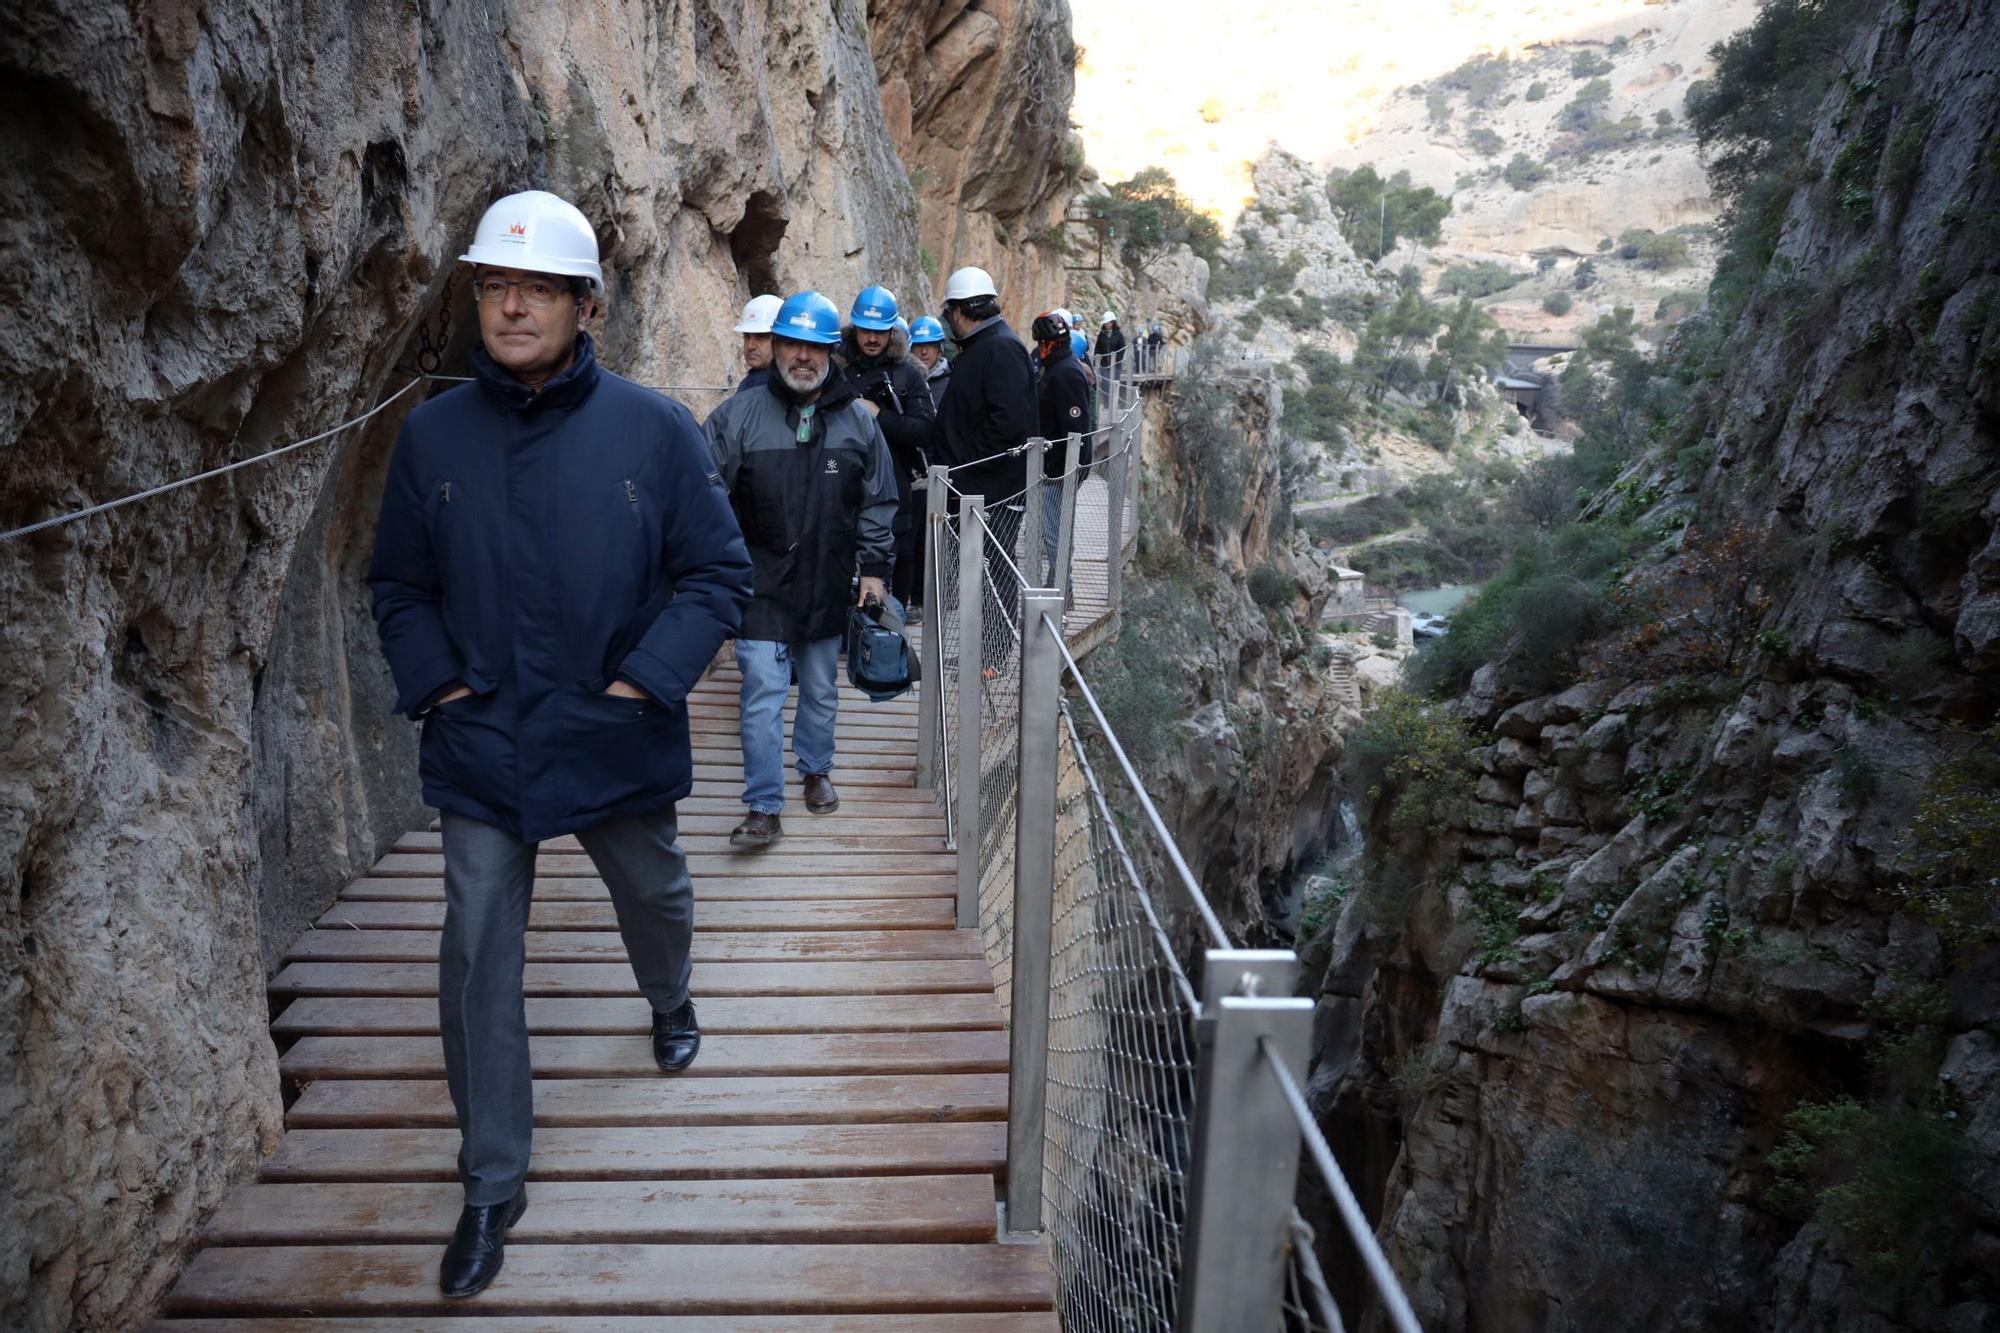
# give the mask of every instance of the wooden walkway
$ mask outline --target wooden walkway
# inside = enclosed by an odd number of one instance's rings
[[[995,1177],[1004,1170],[1008,1042],[977,933],[954,929],[954,863],[934,801],[914,789],[915,695],[879,706],[843,691],[837,814],[806,814],[792,774],[784,842],[759,853],[732,852],[726,835],[741,816],[735,670],[725,662],[691,696],[697,788],[679,809],[697,895],[694,988],[705,1038],[699,1060],[682,1076],[656,1074],[648,1043],[649,1008],[637,992],[604,887],[571,838],[545,844],[538,867],[525,978],[535,1080],[536,1136],[527,1212],[512,1234],[503,1275],[478,1298],[447,1302],[436,1292],[437,1261],[458,1217],[457,1130],[444,1082],[435,995],[443,894],[439,835],[409,833],[293,946],[270,989],[288,1094],[287,1133],[256,1179],[226,1199],[165,1305],[156,1329],[333,1333],[337,1330],[593,1330],[599,1333],[808,1329],[980,1333],[1056,1330],[1051,1269],[1043,1243],[1003,1243],[996,1232]]]

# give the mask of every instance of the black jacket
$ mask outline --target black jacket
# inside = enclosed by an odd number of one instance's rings
[[[899,334],[893,334],[890,350],[878,357],[863,357],[855,343],[852,329],[844,334],[842,352],[847,375],[858,397],[871,401],[878,409],[876,419],[906,485],[909,475],[920,474],[926,466],[926,456],[935,430],[936,412],[924,367],[896,352],[897,346],[906,346]]]
[[[475,350],[476,381],[451,389],[411,411],[398,438],[385,486],[369,577],[381,644],[398,688],[397,710],[423,720],[420,769],[425,802],[537,841],[671,805],[691,789],[691,765],[685,696],[737,623],[752,586],[744,543],[698,426],[682,404],[598,368],[589,336],[581,335],[574,365],[535,393]],[[649,696],[635,701],[602,693],[612,679],[623,679]],[[474,695],[432,708],[429,703],[457,683]]]
[[[953,483],[962,493],[983,495],[991,502],[1014,496],[1025,489],[1025,455],[1007,453],[1020,447],[1034,430],[1036,402],[1032,364],[1028,350],[1004,320],[997,318],[964,338],[953,361],[951,386],[938,413],[938,439],[944,463],[951,466],[988,460],[953,476]]]
[[[1092,392],[1083,366],[1064,343],[1052,344],[1049,358],[1043,363],[1037,386],[1039,417],[1039,434],[1049,442],[1045,457],[1045,477],[1060,478],[1064,472],[1067,436],[1072,432],[1087,435],[1094,429],[1092,417]],[[1079,462],[1087,465],[1091,460],[1094,440],[1087,438],[1082,443]]]
[[[1097,355],[1101,357],[1123,352],[1127,345],[1127,340],[1122,330],[1111,326],[1104,326],[1097,335],[1094,348]]]
[[[844,634],[854,573],[888,579],[894,554],[892,523],[898,506],[894,464],[877,422],[858,404],[852,384],[836,370],[812,409],[808,443],[797,439],[802,411],[776,375],[763,390],[734,395],[716,408],[705,423],[714,460],[742,528],[754,573],[754,595],[743,617],[738,638],[791,643],[816,641]]]

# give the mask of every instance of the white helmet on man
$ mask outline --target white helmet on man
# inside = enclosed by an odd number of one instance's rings
[[[999,294],[991,276],[984,269],[970,266],[956,270],[948,277],[942,299],[946,302],[960,301],[983,296],[997,298]]]
[[[755,297],[744,306],[740,319],[733,331],[742,334],[768,334],[772,332],[775,320],[783,303],[779,296],[766,294]]]
[[[490,205],[479,222],[472,245],[459,262],[589,279],[593,293],[602,294],[603,282],[595,233],[584,213],[565,200],[546,191],[532,190],[508,195]]]
[[[1115,311],[1107,309],[1104,313],[1100,322],[1100,327],[1118,322],[1118,317]]]

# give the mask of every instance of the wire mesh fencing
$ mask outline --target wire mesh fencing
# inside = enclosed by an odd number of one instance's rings
[[[922,634],[938,638],[935,677],[928,695],[939,715],[931,737],[931,766],[934,793],[946,818],[949,839],[955,847],[957,834],[954,794],[957,775],[953,765],[959,742],[958,674],[962,620],[959,602],[960,539],[956,525],[940,513],[932,522],[925,573],[927,612]]]
[[[1195,1082],[1195,994],[1176,957],[1159,908],[1141,879],[1068,707],[1064,706],[1058,740],[1057,819],[1049,1023],[1044,1211],[1057,1273],[1059,1307],[1066,1330],[1171,1330],[1175,1322],[1187,1201],[1191,1122]]]
[[[983,543],[986,554],[982,576],[984,610],[981,621],[981,678],[979,732],[979,895],[982,938],[1004,1012],[1011,1015],[1016,823],[1019,791],[1018,753],[1020,686],[1022,580],[1019,570],[1020,509],[1004,505],[988,511]]]

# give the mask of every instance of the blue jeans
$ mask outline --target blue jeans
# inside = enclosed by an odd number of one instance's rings
[[[834,637],[796,645],[760,640],[737,640],[736,658],[742,678],[740,698],[741,736],[746,781],[742,799],[751,811],[778,814],[785,804],[783,772],[784,725],[782,716],[794,663],[798,669],[799,701],[793,731],[793,751],[797,770],[801,775],[830,774],[834,761],[838,693],[837,668],[842,639]]]

